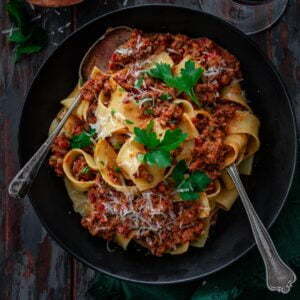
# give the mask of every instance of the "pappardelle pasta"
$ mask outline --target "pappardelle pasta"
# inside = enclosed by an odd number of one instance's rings
[[[259,148],[259,121],[250,108],[240,84],[242,77],[239,61],[226,50],[207,38],[194,39],[178,34],[145,33],[139,30],[133,30],[129,39],[115,50],[107,63],[108,68],[105,72],[95,67],[85,83],[77,86],[67,98],[61,101],[63,107],[51,124],[51,133],[77,95],[81,94],[81,102],[69,118],[53,145],[49,162],[58,176],[63,176],[68,194],[73,202],[74,210],[82,216],[82,225],[93,235],[118,244],[125,249],[132,240],[146,248],[154,255],[181,254],[187,251],[189,246],[203,247],[207,239],[211,225],[215,223],[219,208],[228,211],[239,196],[225,168],[234,162],[238,165],[240,173],[250,176],[254,154]]]

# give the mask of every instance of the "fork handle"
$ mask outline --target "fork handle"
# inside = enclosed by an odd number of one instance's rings
[[[236,165],[235,164],[227,168],[227,170],[235,185],[237,189],[249,219],[252,231],[259,251],[263,259],[266,271],[266,280],[268,289],[272,291],[276,291],[281,293],[286,294],[290,291],[292,285],[296,280],[296,276],[294,272],[284,263],[277,252],[275,247],[267,230],[258,216],[249,198],[241,181]]]
[[[36,152],[31,158],[17,174],[13,179],[10,184],[8,190],[10,196],[12,197],[21,199],[25,197],[29,190],[32,183],[37,175],[40,168],[48,153],[53,142],[56,137],[60,132],[66,122],[68,118],[79,103],[81,98],[80,93],[76,98],[63,117],[57,126],[44,143],[40,147]]]

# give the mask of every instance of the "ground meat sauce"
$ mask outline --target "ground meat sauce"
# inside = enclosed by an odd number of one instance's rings
[[[70,148],[70,142],[68,138],[63,134],[62,134],[58,136],[57,136],[54,141],[51,148],[52,154],[49,159],[49,164],[54,170],[58,176],[63,176],[64,172],[62,167],[63,161],[64,156],[66,155]]]
[[[175,129],[181,121],[183,112],[184,112],[183,108],[181,104],[176,104],[168,102],[165,102],[158,106],[156,106],[154,111],[156,116],[157,116],[160,123],[162,127],[168,127],[172,129]]]
[[[202,114],[199,114],[192,120],[200,135],[195,138],[195,147],[193,151],[193,159],[190,165],[190,171],[200,170],[205,171],[212,179],[216,179],[221,174],[220,172],[223,166],[226,155],[231,151],[231,148],[224,143],[228,122],[234,117],[236,110],[244,110],[245,108],[239,104],[229,103],[225,101],[221,101],[211,110],[210,117]]]
[[[80,155],[75,159],[73,163],[72,170],[73,175],[77,180],[82,181],[90,181],[94,180],[96,176],[96,172],[91,169],[90,168],[87,164],[85,159],[83,155]]]
[[[73,125],[71,134],[72,136],[81,134],[84,131],[88,129],[88,124],[86,124],[86,123],[75,116],[72,116],[72,117],[74,121],[74,125]]]
[[[200,204],[196,201],[184,202],[174,202],[170,199],[169,195],[171,191],[169,186],[162,183],[155,188],[145,192],[136,197],[118,192],[112,189],[104,183],[100,177],[97,177],[97,183],[88,193],[88,197],[95,209],[87,216],[82,219],[82,225],[89,230],[92,235],[100,236],[108,240],[112,240],[117,232],[127,236],[134,233],[134,239],[141,244],[146,247],[155,255],[160,256],[167,251],[171,251],[183,243],[193,240],[199,236],[203,228],[202,220],[199,219],[199,214],[202,208]]]
[[[100,91],[102,90],[106,93],[110,91],[110,85],[106,82],[108,82],[109,76],[102,74],[95,74],[94,76],[85,82],[81,89],[81,94],[83,99],[90,102],[91,101],[96,98]]]
[[[136,77],[132,76],[130,77],[127,71],[124,67],[131,64],[131,69],[138,68],[142,66],[137,62],[148,59],[151,55],[165,51],[171,56],[175,64],[179,63],[183,58],[189,56],[198,63],[205,69],[203,76],[203,82],[197,84],[196,89],[196,93],[200,100],[206,102],[211,102],[219,98],[219,92],[222,87],[229,84],[232,80],[241,78],[240,64],[236,57],[231,54],[226,50],[219,46],[211,40],[207,38],[192,39],[180,34],[176,35],[166,34],[148,34],[134,29],[129,40],[114,52],[109,61],[109,67],[111,71],[116,71],[122,69],[123,77],[123,86],[121,79],[119,83],[125,88],[129,90],[133,88]],[[127,81],[124,81],[124,75],[126,75]],[[137,74],[138,69],[132,74]]]
[[[151,183],[152,182],[154,178],[153,177],[149,172],[145,165],[140,165],[138,169],[138,172],[137,172],[132,175],[136,178],[140,178],[145,180],[149,183]]]
[[[88,109],[87,112],[87,123],[91,124],[95,124],[97,121],[96,115],[95,114],[97,107],[97,99],[93,99],[95,100],[90,104]]]
[[[204,172],[214,180],[219,176],[224,164],[225,157],[231,150],[224,142],[228,125],[234,116],[237,110],[245,110],[244,106],[221,99],[221,89],[233,81],[241,78],[240,65],[237,59],[227,51],[206,38],[192,39],[184,35],[158,34],[148,34],[134,29],[128,41],[115,50],[108,62],[109,70],[117,84],[126,91],[128,95],[122,100],[124,104],[133,101],[140,107],[140,119],[157,119],[162,128],[176,129],[183,118],[184,108],[182,104],[175,104],[174,99],[178,98],[190,100],[184,93],[178,94],[177,90],[166,85],[163,81],[151,77],[144,72],[150,56],[166,51],[177,65],[187,55],[205,70],[201,78],[194,88],[195,94],[208,114],[198,114],[191,120],[200,134],[194,140],[195,145],[192,154],[192,161],[188,163],[191,172],[199,170]],[[158,256],[176,249],[179,245],[195,240],[202,232],[204,228],[203,220],[198,217],[203,208],[198,201],[189,201],[173,202],[174,183],[163,181],[154,188],[135,195],[119,192],[104,182],[99,172],[92,171],[87,165],[83,156],[78,156],[72,166],[72,172],[76,179],[86,181],[95,180],[94,186],[87,191],[88,199],[93,207],[89,215],[82,218],[82,224],[92,235],[101,237],[107,240],[113,240],[118,232],[126,237],[132,237],[140,244],[149,249],[151,253]],[[72,134],[76,135],[89,128],[89,124],[95,124],[97,120],[95,113],[97,107],[98,95],[101,90],[104,96],[104,105],[108,106],[112,90],[108,75],[98,74],[93,79],[89,79],[81,89],[83,99],[90,102],[86,122],[76,121]],[[52,154],[49,162],[59,176],[63,175],[62,162],[65,155],[70,149],[70,139],[62,134],[55,139],[52,148]],[[114,184],[124,184],[135,185],[126,177],[121,177],[117,168],[107,168],[108,175]],[[118,152],[129,136],[125,133],[111,137],[107,137],[106,141]],[[141,178],[150,183],[155,180],[145,165],[141,165],[136,173],[134,178]],[[206,189],[206,193],[214,193],[217,187],[213,181]],[[181,152],[183,148],[179,147],[172,154],[175,162],[175,154]],[[84,151],[93,154],[93,145]]]
[[[240,65],[238,60],[226,50],[207,38],[192,39],[184,35],[158,34],[150,34],[137,30],[133,30],[130,38],[126,43],[122,45],[114,52],[109,61],[109,67],[112,72],[116,72],[114,79],[129,93],[129,97],[138,102],[144,99],[149,98],[153,99],[155,103],[152,108],[147,106],[142,112],[142,117],[149,116],[149,112],[154,118],[159,117],[159,121],[163,127],[175,127],[176,123],[180,120],[181,113],[177,107],[174,111],[174,105],[168,106],[162,101],[159,100],[162,94],[168,94],[173,98],[186,98],[185,94],[177,95],[175,89],[168,87],[160,80],[148,76],[143,73],[143,61],[147,60],[150,56],[165,51],[169,54],[176,64],[180,62],[183,58],[188,56],[204,69],[202,79],[194,88],[196,95],[203,105],[213,105],[216,101],[220,100],[220,93],[222,88],[232,82],[232,80],[241,78]],[[138,79],[142,79],[142,84],[140,88],[136,89],[135,84]]]
[[[121,184],[120,179],[117,173],[119,172],[117,170],[110,167],[107,167],[108,173],[108,175],[113,183],[116,184],[120,185]]]

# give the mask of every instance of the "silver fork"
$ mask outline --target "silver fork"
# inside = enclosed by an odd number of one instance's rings
[[[257,246],[260,253],[263,259],[265,267],[266,273],[266,281],[268,289],[272,291],[276,291],[285,294],[289,292],[293,284],[297,278],[294,272],[283,262],[278,253],[275,247],[267,230],[258,216],[246,192],[242,182],[239,175],[237,168],[235,164],[234,164],[227,168],[227,171],[234,183],[240,196],[243,205],[246,211]]]
[[[31,185],[35,179],[41,166],[47,155],[54,140],[61,130],[66,122],[68,118],[79,103],[81,98],[80,93],[74,100],[74,101],[65,114],[57,126],[49,136],[47,139],[40,147],[31,158],[17,174],[11,182],[9,186],[8,191],[10,196],[15,198],[22,199],[25,197],[29,190]]]

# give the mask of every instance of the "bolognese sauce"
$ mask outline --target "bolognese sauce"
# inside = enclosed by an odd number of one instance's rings
[[[185,243],[191,243],[204,235],[208,218],[210,223],[216,222],[216,210],[207,199],[223,188],[221,175],[227,157],[233,149],[225,140],[229,133],[228,128],[237,115],[246,112],[252,113],[246,104],[224,97],[224,88],[242,80],[240,64],[237,58],[211,40],[205,37],[193,39],[181,34],[159,33],[147,33],[134,29],[129,39],[115,50],[109,60],[107,73],[99,72],[87,81],[81,89],[81,98],[89,103],[85,116],[75,122],[70,136],[61,133],[53,143],[51,156],[49,162],[59,176],[65,176],[62,165],[64,156],[75,147],[72,142],[75,136],[82,149],[92,156],[97,148],[97,143],[101,138],[104,146],[100,155],[106,151],[109,155],[106,160],[95,159],[98,168],[91,169],[83,155],[79,155],[71,164],[72,175],[79,182],[94,182],[92,186],[82,191],[92,207],[91,211],[82,218],[82,225],[94,236],[99,236],[107,240],[114,240],[118,233],[128,240],[132,239],[149,250],[153,255],[160,256],[166,253],[171,253]],[[196,72],[200,72],[199,79],[194,82],[192,93],[187,93],[185,88],[190,83],[185,81],[182,88],[176,88],[172,81],[176,75],[180,79],[184,74],[178,67],[187,61],[192,62]],[[156,65],[152,63],[153,58],[164,53],[163,67],[169,71],[167,80],[162,80],[163,75],[149,76],[149,69]],[[173,148],[162,137],[157,135],[153,128],[154,124],[164,133],[184,135],[184,139]],[[203,176],[207,178],[200,195],[192,176]],[[114,126],[118,129],[113,133],[109,132],[106,136],[97,137],[97,130]],[[184,167],[179,168],[179,175],[173,176],[173,172],[182,161],[178,157],[184,157]],[[144,131],[145,139],[136,139],[136,133]],[[134,152],[134,142],[141,142],[145,143]],[[163,171],[156,166],[163,162],[167,167]],[[193,128],[194,135],[183,131],[187,128]],[[206,208],[210,211],[204,217],[199,217]],[[127,157],[122,160],[115,159],[121,153]],[[194,192],[199,199],[192,198]],[[105,168],[105,176],[100,172]],[[103,105],[99,109],[99,100]],[[115,110],[121,106],[122,111]],[[137,185],[142,181],[144,186]],[[183,123],[187,118],[189,123]],[[152,138],[152,143],[146,144]]]

